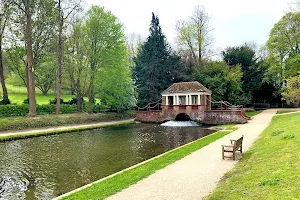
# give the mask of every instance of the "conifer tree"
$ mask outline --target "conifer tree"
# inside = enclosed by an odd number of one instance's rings
[[[144,106],[148,104],[156,101],[161,98],[161,92],[171,85],[175,78],[173,75],[175,70],[179,68],[180,57],[172,54],[171,49],[168,43],[159,23],[159,18],[152,12],[152,18],[149,31],[151,32],[146,41],[141,47],[135,59],[134,58],[135,66],[133,69],[133,77],[138,97],[138,106]]]

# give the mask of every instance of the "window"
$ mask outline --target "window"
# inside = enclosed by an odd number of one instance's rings
[[[198,95],[193,95],[191,96],[192,100],[192,105],[197,105],[198,103]]]
[[[179,105],[186,105],[186,96],[179,96]]]

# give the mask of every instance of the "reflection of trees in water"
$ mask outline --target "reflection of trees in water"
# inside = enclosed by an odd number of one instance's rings
[[[207,133],[202,128],[196,127],[189,128],[175,127],[164,127],[154,124],[134,124],[124,126],[70,133],[26,139],[0,143],[0,199],[5,194],[13,196],[3,199],[24,199],[26,195],[26,199],[49,199],[116,172],[160,154],[196,139]],[[5,191],[1,190],[7,186]]]
[[[150,158],[158,155],[165,152],[202,137],[212,132],[213,131],[206,130],[200,127],[164,127],[159,125],[147,124],[139,124],[135,131],[136,138],[132,142],[132,148],[134,152],[135,156],[138,161],[143,161]]]

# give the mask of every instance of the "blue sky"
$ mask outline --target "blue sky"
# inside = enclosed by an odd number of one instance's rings
[[[196,5],[205,5],[208,14],[211,16],[211,28],[213,28],[214,46],[217,49],[229,46],[236,46],[246,42],[253,41],[260,45],[264,44],[267,40],[271,29],[276,22],[278,22],[288,9],[289,4],[291,0],[209,0],[153,0],[149,1],[141,0],[87,0],[86,8],[92,5],[97,5],[104,6],[106,10],[110,11],[119,18],[124,25],[127,33],[132,32],[136,32],[147,38],[152,11],[159,16],[162,29],[170,43],[175,46],[175,39],[176,33],[174,28],[176,21],[186,19],[192,14],[193,10]]]

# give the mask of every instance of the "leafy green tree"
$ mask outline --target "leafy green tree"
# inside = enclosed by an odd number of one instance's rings
[[[119,20],[110,12],[105,11],[103,7],[96,6],[92,6],[87,13],[87,19],[85,25],[87,36],[87,43],[88,47],[87,50],[87,54],[91,71],[90,78],[89,93],[88,97],[90,103],[94,103],[95,99],[95,76],[99,70],[99,69],[103,67],[116,66],[115,63],[118,63],[123,57],[118,58],[119,55],[123,53],[126,49],[125,37],[123,31],[123,27]]]
[[[58,64],[57,73],[57,95],[56,100],[57,98],[56,107],[56,114],[60,114],[60,102],[62,78],[62,74],[63,56],[63,51],[64,43],[63,36],[65,23],[66,23],[71,14],[73,14],[81,10],[81,0],[58,0],[57,5],[57,12],[58,18],[57,16],[58,35],[57,56],[57,66]]]
[[[267,72],[267,78],[270,80],[275,80],[279,84],[283,84],[285,80],[296,75],[300,73],[300,55],[300,12],[290,12],[283,16],[279,22],[275,24],[270,33],[270,36],[267,42],[267,46],[269,53],[267,60],[270,66]]]
[[[72,31],[67,40],[65,44],[65,51],[64,58],[65,62],[64,67],[65,70],[63,75],[65,78],[63,79],[68,81],[68,85],[74,86],[76,95],[77,103],[77,107],[78,111],[82,111],[82,100],[84,96],[88,94],[87,87],[88,83],[88,77],[90,76],[90,72],[89,63],[87,57],[87,53],[86,51],[87,47],[86,43],[87,39],[86,29],[80,20],[76,20],[72,27]]]
[[[241,79],[243,74],[239,65],[233,66],[231,67],[222,62],[213,61],[215,62],[207,62],[204,70],[198,71],[196,74],[196,79],[203,84],[212,91],[212,98],[218,101],[224,100],[222,101],[227,101],[233,104],[244,104],[246,99],[242,92],[242,84]]]
[[[134,60],[135,66],[133,69],[133,77],[135,85],[138,95],[138,105],[143,106],[156,101],[161,98],[161,92],[169,86],[171,85],[174,80],[174,70],[180,68],[179,62],[180,58],[172,53],[169,45],[166,40],[166,38],[162,31],[161,27],[159,23],[159,18],[152,13],[152,18],[149,31],[151,32],[145,43],[140,48],[137,56]]]
[[[293,77],[292,77],[288,79],[286,85],[283,87],[282,92],[283,99],[289,104],[293,104],[294,106],[299,107],[300,103],[300,75],[298,75]]]
[[[253,48],[246,44],[236,47],[229,47],[224,51],[222,52],[224,61],[227,65],[232,66],[240,65],[243,73],[242,80],[241,78],[242,84],[242,90],[245,94],[247,97],[247,102],[244,103],[249,103],[253,102],[254,99],[256,99],[256,93],[258,89],[262,86],[265,70],[265,65],[263,65],[263,62],[258,59],[255,55],[255,51]]]

